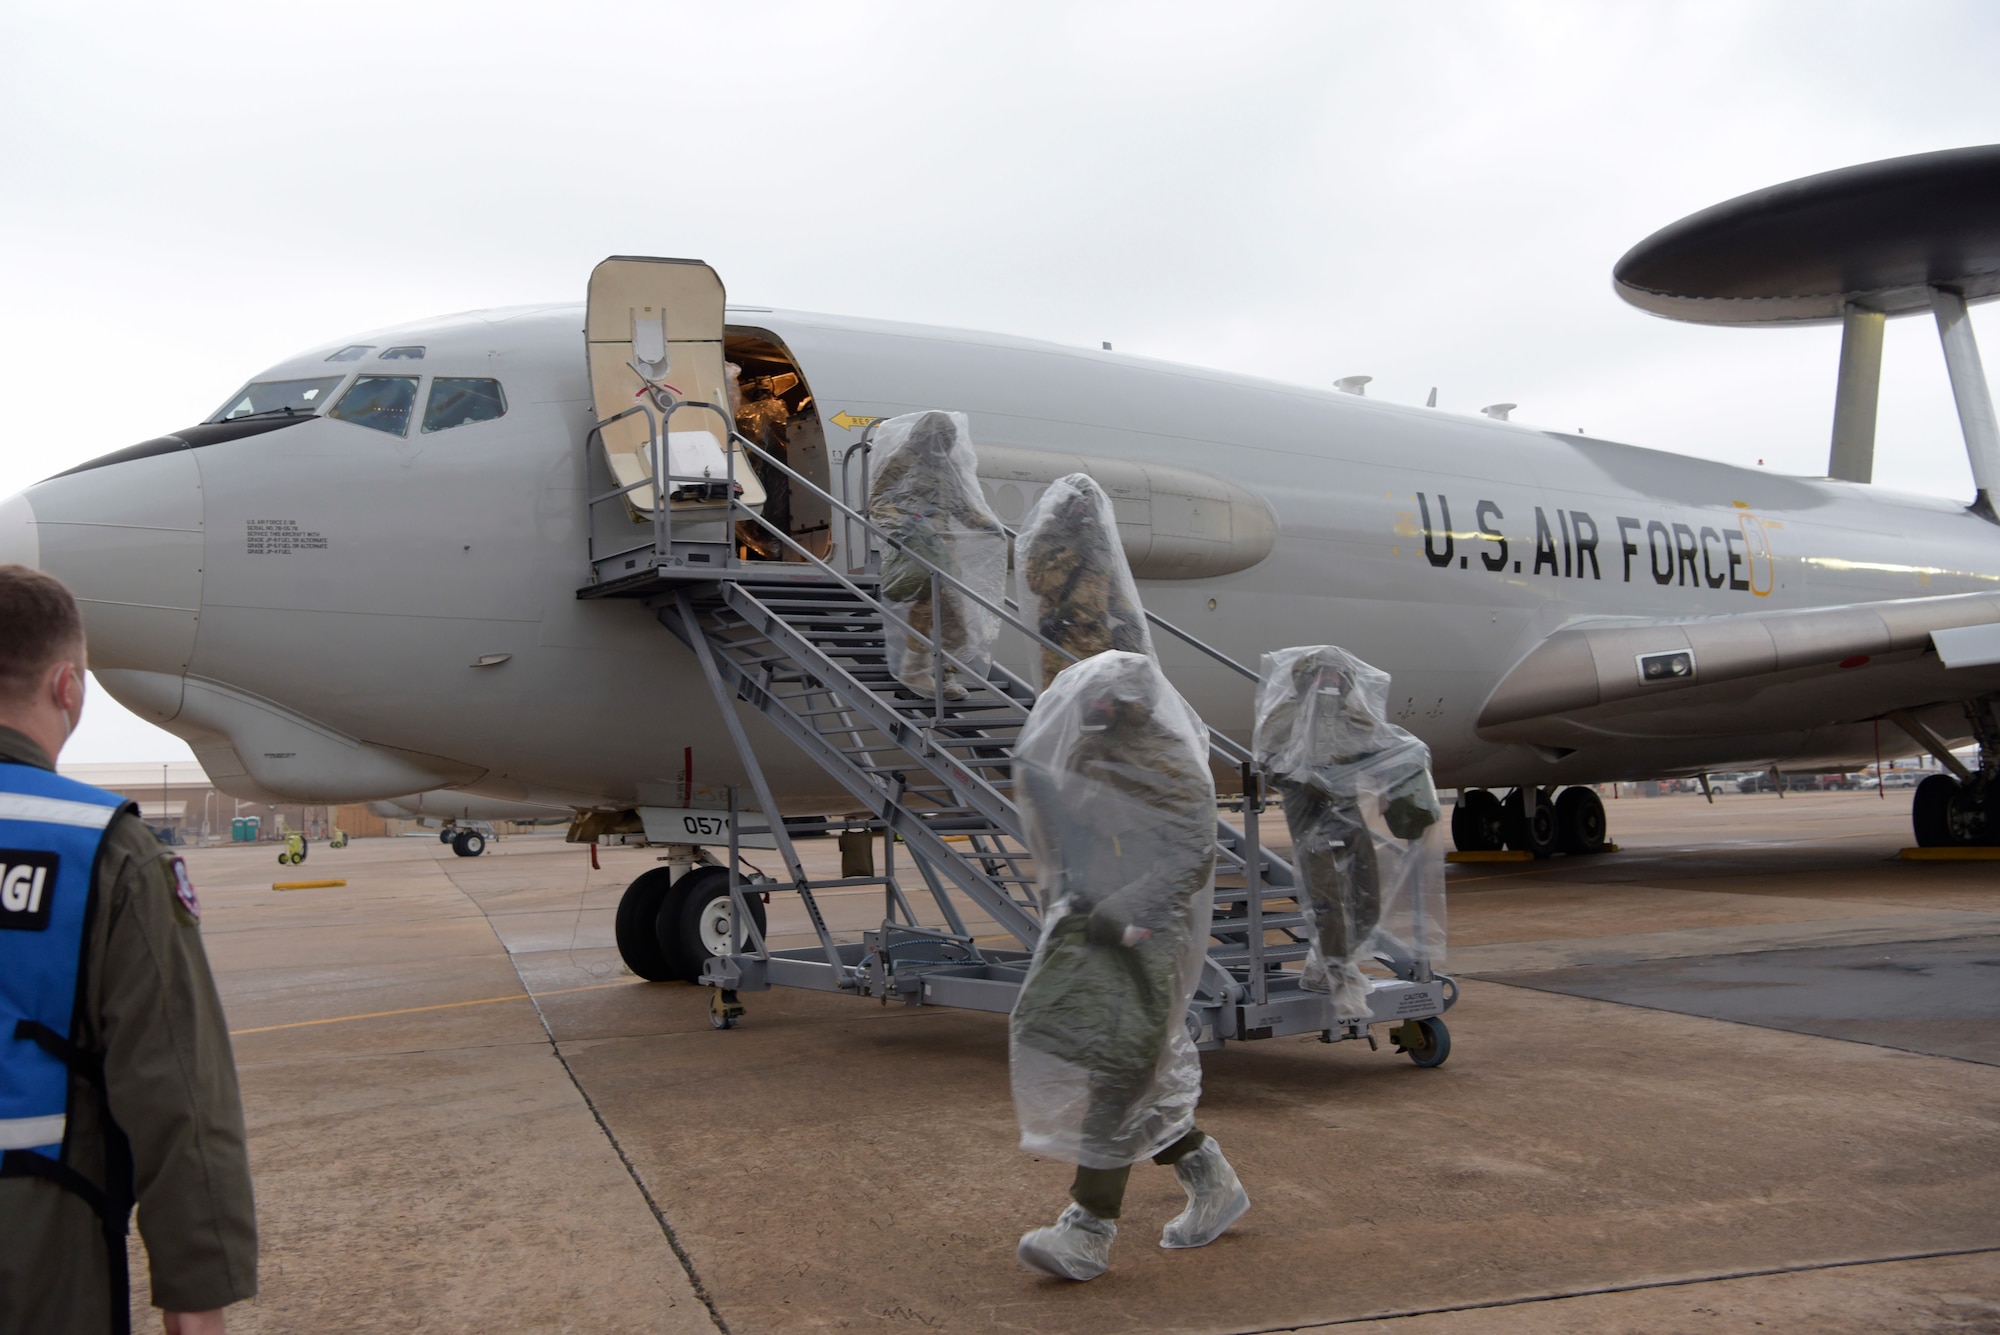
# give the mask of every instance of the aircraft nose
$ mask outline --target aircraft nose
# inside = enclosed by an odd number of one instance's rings
[[[62,581],[76,597],[83,616],[93,669],[124,669],[182,676],[192,656],[202,592],[204,555],[203,510],[198,467],[190,451],[184,450],[90,466],[45,480],[0,505],[0,553],[28,561]]]
[[[16,563],[34,567],[39,566],[39,552],[34,509],[23,492],[0,501],[0,564]]]

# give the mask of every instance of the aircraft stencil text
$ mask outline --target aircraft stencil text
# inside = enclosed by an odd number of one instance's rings
[[[1614,515],[1604,524],[1588,510],[1532,505],[1532,537],[1526,535],[1525,507],[1515,506],[1517,539],[1510,539],[1502,525],[1508,514],[1496,500],[1479,498],[1472,507],[1473,529],[1455,530],[1448,495],[1417,493],[1425,559],[1435,568],[1471,569],[1474,555],[1486,571],[1547,578],[1605,580],[1629,583],[1649,579],[1659,585],[1768,595],[1772,586],[1772,556],[1762,523],[1749,513],[1734,516],[1735,523],[1698,523],[1646,516]]]

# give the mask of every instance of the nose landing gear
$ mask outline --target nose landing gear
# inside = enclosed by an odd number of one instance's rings
[[[649,981],[696,981],[709,959],[733,953],[741,947],[730,940],[730,901],[727,870],[719,866],[697,866],[675,881],[669,868],[655,868],[644,873],[629,886],[621,900],[616,917],[616,938],[621,957],[634,974]],[[750,923],[743,924],[742,938],[749,940],[751,923],[759,935],[767,928],[766,911],[759,894],[745,894]]]
[[[457,857],[476,857],[483,854],[489,840],[488,829],[449,822],[439,831],[440,842],[449,846]]]

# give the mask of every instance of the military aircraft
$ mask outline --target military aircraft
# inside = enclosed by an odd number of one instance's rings
[[[1842,769],[1927,749],[1952,771],[1919,790],[1913,817],[1922,843],[1977,843],[1999,832],[2000,441],[1964,304],[2000,292],[2000,150],[1981,148],[1866,165],[1734,200],[1660,232],[1620,262],[1618,290],[1656,314],[1721,321],[1844,321],[1846,330],[1830,477],[1781,476],[1527,425],[1019,338],[725,303],[720,278],[696,261],[607,260],[585,302],[469,313],[337,339],[257,373],[205,422],[92,460],[0,503],[0,558],[40,564],[82,599],[97,677],[116,699],[188,741],[220,788],[246,798],[345,803],[436,790],[596,813],[590,831],[662,836],[640,812],[717,810],[747,775],[695,658],[644,599],[590,596],[695,561],[842,562],[860,541],[839,500],[863,506],[866,434],[876,420],[932,406],[969,413],[991,507],[1010,523],[1059,475],[1087,470],[1109,490],[1147,609],[1238,664],[1288,644],[1336,643],[1393,673],[1395,718],[1431,745],[1439,784],[1461,790],[1453,831],[1461,846],[1592,852],[1607,836],[1594,783],[1721,770]],[[1969,504],[1868,486],[1882,319],[1916,310],[1938,319],[1980,492]],[[1243,741],[1251,723],[1251,687],[1201,646],[1162,636],[1162,663],[1211,726]],[[752,720],[747,739],[785,814],[850,812],[854,799],[815,759]],[[732,503],[755,507],[790,543],[727,529]],[[681,405],[665,427],[640,409],[657,375]],[[797,480],[751,464],[738,437],[779,449]],[[648,483],[664,446],[672,497]],[[1982,748],[1975,768],[1950,755],[1969,738]]]

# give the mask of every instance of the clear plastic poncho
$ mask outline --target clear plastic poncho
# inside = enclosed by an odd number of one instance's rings
[[[1093,1168],[1118,1168],[1157,1153],[1191,1129],[1200,1091],[1200,1064],[1184,1018],[1202,969],[1212,921],[1216,807],[1204,725],[1148,656],[1110,650],[1067,668],[1038,700],[1017,743],[1014,769],[1026,840],[1035,858],[1042,904],[1042,933],[1011,1018],[1010,1068],[1023,1149]]]
[[[1288,648],[1262,657],[1252,745],[1258,762],[1282,801],[1304,894],[1300,900],[1312,932],[1303,985],[1331,993],[1336,1019],[1361,1019],[1369,1015],[1369,983],[1359,964],[1374,955],[1442,961],[1445,942],[1444,857],[1440,806],[1430,777],[1428,749],[1417,737],[1385,719],[1390,676],[1334,646]]]
[[[928,411],[891,418],[873,436],[875,462],[870,481],[869,518],[898,542],[884,550],[881,598],[908,626],[890,626],[887,638],[890,667],[904,684],[928,696],[935,685],[932,640],[947,653],[983,673],[998,626],[996,614],[940,579],[936,609],[932,605],[932,578],[926,560],[999,605],[1005,585],[1007,544],[1003,527],[987,505],[977,480],[976,460],[965,413]],[[959,671],[947,657],[942,666],[947,684]]]
[[[1110,649],[1154,655],[1153,645],[1108,496],[1090,475],[1078,473],[1062,477],[1048,487],[1026,518],[1017,538],[1015,563],[1024,590],[1019,605],[1030,612],[1038,633],[1080,659]],[[1046,686],[1071,660],[1045,646],[1041,650],[1042,678]]]

